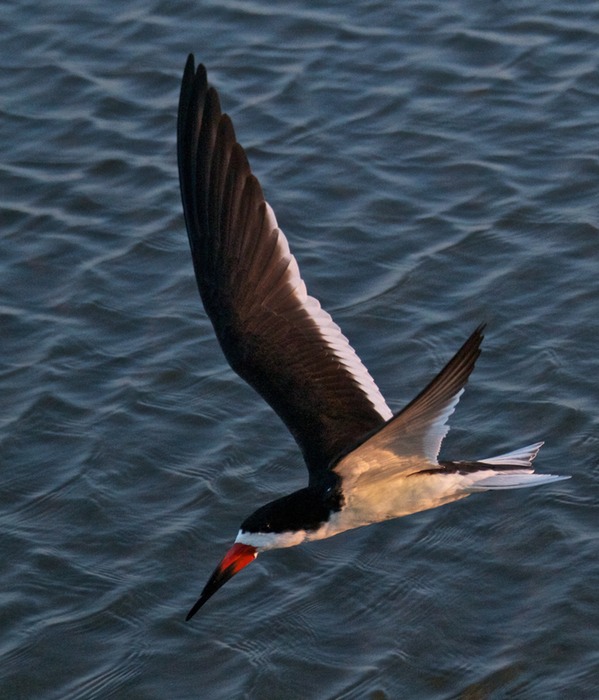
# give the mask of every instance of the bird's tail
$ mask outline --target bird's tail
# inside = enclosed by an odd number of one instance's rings
[[[467,491],[473,491],[494,490],[529,487],[571,478],[567,476],[535,473],[531,465],[544,442],[539,442],[504,454],[489,458],[478,460],[480,467],[478,471],[472,472],[472,481],[469,485]],[[493,468],[487,470],[481,465],[488,465]]]
[[[544,442],[538,442],[511,452],[490,458],[483,459],[478,461],[485,464],[496,465],[500,466],[505,465],[528,467],[532,464]]]

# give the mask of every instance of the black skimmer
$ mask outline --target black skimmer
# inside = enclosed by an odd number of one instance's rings
[[[287,241],[237,140],[230,118],[221,112],[217,91],[208,85],[205,66],[194,67],[194,58],[190,54],[183,75],[178,114],[178,159],[181,195],[196,279],[202,300],[223,351],[232,368],[266,400],[284,422],[300,448],[309,473],[308,486],[261,507],[243,521],[235,541],[210,578],[186,619],[190,619],[223,584],[255,559],[260,552],[333,536],[343,531],[429,509],[464,498],[473,492],[544,484],[568,477],[535,473],[531,465],[542,442],[497,457],[470,461],[438,461],[439,447],[448,430],[447,419],[454,410],[480,352],[483,327],[478,327],[438,375],[404,408],[394,415],[365,367],[337,325],[314,297],[309,296]]]

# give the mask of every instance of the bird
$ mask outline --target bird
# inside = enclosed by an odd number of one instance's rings
[[[280,417],[300,449],[309,475],[307,486],[258,508],[242,522],[236,538],[204,586],[199,598],[187,614],[187,621],[229,580],[266,551],[330,537],[344,531],[400,517],[456,501],[477,492],[547,484],[569,477],[534,472],[532,463],[543,443],[539,442],[498,456],[476,460],[440,461],[438,455],[453,412],[480,353],[484,324],[477,327],[444,367],[409,404],[393,414],[375,382],[336,323],[315,298],[309,295],[290,247],[237,139],[230,117],[222,111],[217,90],[208,83],[206,68],[189,55],[183,72],[177,116],[177,155],[182,205],[197,285],[203,305],[223,352],[232,369],[261,395]]]

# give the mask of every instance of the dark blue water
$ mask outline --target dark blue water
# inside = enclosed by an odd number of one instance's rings
[[[396,2],[139,1],[37,2],[6,0],[0,10],[0,698],[257,698],[294,700],[430,698],[596,698],[599,681],[598,389],[599,303],[599,2]],[[190,624],[182,620],[245,517],[258,505],[305,483],[299,452],[275,415],[226,365],[197,297],[179,199],[175,152],[175,119],[180,75],[189,50],[205,63],[299,262],[309,289],[336,318],[395,409],[414,396],[481,320],[489,323],[483,354],[453,420],[443,457],[482,457],[544,439],[539,469],[573,475],[571,480],[532,490],[477,495],[460,503],[298,548],[266,554],[219,593]]]

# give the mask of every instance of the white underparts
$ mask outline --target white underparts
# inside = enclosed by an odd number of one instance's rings
[[[327,538],[348,530],[434,508],[462,499],[475,492],[527,487],[555,482],[569,477],[546,474],[536,474],[530,465],[542,444],[538,444],[480,462],[482,468],[477,471],[449,472],[442,470],[438,464],[428,463],[421,458],[417,469],[418,457],[396,457],[395,469],[391,458],[382,466],[380,460],[372,470],[358,458],[353,470],[346,461],[342,482],[344,505],[339,512],[332,513],[328,521],[315,530],[303,530],[279,533],[251,533],[240,530],[235,541],[264,550],[294,546],[303,542]],[[516,463],[513,469],[494,469],[492,465],[511,465],[509,459]]]

